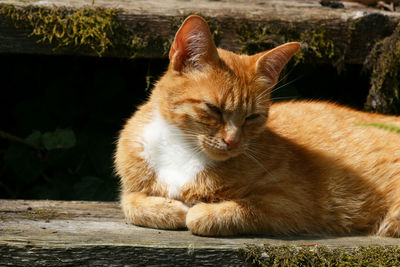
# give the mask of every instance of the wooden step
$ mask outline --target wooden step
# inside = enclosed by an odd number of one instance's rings
[[[391,238],[356,236],[339,237],[331,236],[241,236],[222,238],[201,237],[193,235],[188,230],[171,231],[143,228],[125,223],[121,210],[116,202],[53,201],[15,200],[0,200],[0,265],[23,266],[97,266],[101,265],[110,266],[244,266],[244,257],[238,255],[238,250],[249,245],[262,245],[267,244],[278,247],[284,245],[291,245],[298,248],[323,245],[331,249],[340,247],[348,249],[356,247],[373,245],[384,246],[400,245],[399,239]]]
[[[344,2],[344,8],[335,9],[323,6],[316,0],[273,0],[269,1],[243,0],[219,1],[207,0],[189,1],[167,0],[137,1],[109,0],[23,0],[0,0],[0,53],[58,54],[69,55],[127,57],[163,58],[167,56],[171,40],[183,19],[190,14],[196,13],[205,17],[211,26],[213,34],[219,46],[236,52],[251,53],[267,49],[286,41],[301,41],[303,52],[307,52],[307,60],[313,57],[320,62],[335,63],[362,64],[375,42],[391,34],[400,20],[400,13],[383,11],[356,3]]]

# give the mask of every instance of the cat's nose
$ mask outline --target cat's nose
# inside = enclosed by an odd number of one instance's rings
[[[227,147],[228,150],[231,150],[237,147],[240,141],[240,132],[238,128],[235,124],[234,122],[228,122],[225,127],[224,129],[225,131],[222,138]]]
[[[239,138],[238,138],[235,136],[228,136],[223,139],[223,140],[227,146],[229,151],[230,150],[233,149],[238,146],[239,142]]]

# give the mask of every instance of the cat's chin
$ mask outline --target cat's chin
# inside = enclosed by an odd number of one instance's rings
[[[206,150],[204,151],[208,158],[209,157],[211,160],[216,161],[225,161],[230,159],[231,158],[238,156],[241,153],[235,153],[224,151],[214,151]]]

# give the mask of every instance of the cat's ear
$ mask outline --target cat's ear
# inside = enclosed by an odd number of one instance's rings
[[[297,52],[300,47],[300,43],[296,42],[290,42],[292,43],[287,43],[279,46],[262,54],[255,55],[259,57],[256,63],[257,74],[263,77],[269,79],[267,80],[272,83],[270,84],[274,84],[278,81],[280,73],[292,56]]]
[[[194,68],[201,69],[206,64],[216,64],[219,60],[218,53],[207,23],[200,16],[194,15],[190,15],[184,22],[176,34],[174,41],[173,41],[169,55],[170,63],[173,69],[180,72],[186,69]]]

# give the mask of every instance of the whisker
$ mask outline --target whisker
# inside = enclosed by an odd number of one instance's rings
[[[269,171],[253,156],[255,155],[250,154],[249,151],[245,151],[247,152],[244,152],[245,157],[246,156],[252,160],[263,169],[266,173],[267,174],[274,180],[275,180],[275,179]]]
[[[279,84],[280,82],[284,80],[294,71],[295,67],[292,68],[288,71],[287,71],[283,77],[280,77],[280,78],[276,84],[275,85],[275,86]]]
[[[301,78],[303,77],[301,76],[300,76],[295,79],[280,86],[274,88],[279,82],[275,85],[266,89],[260,94],[256,97],[256,101],[258,101],[263,98],[268,94],[271,94],[282,88],[295,82]]]
[[[261,99],[266,97],[270,92],[270,90],[274,87],[272,86],[267,88],[257,96],[255,100],[258,101]]]
[[[290,100],[298,98],[295,96],[288,96],[286,97],[278,97],[270,98],[269,101],[272,102],[278,100],[285,100],[290,99]]]
[[[251,149],[250,148],[254,151],[258,151],[266,153],[264,152],[266,151],[260,151],[259,148],[259,142],[255,141],[248,141],[248,143],[250,146],[254,145],[254,147],[247,147],[247,149]],[[282,148],[282,146],[270,143],[269,143],[265,146],[268,146],[268,148]]]
[[[262,158],[271,158],[271,154],[261,151],[251,150],[249,150],[247,151],[252,153],[252,155],[258,154],[256,155],[262,156]]]
[[[174,132],[176,131],[170,133],[171,135],[180,136],[198,136],[198,133],[194,132],[187,132],[181,131],[177,132],[179,131]]]
[[[288,82],[278,87],[276,87],[270,92],[271,94],[282,88],[291,84],[297,81],[303,77],[301,76],[300,76],[296,78],[291,81]]]
[[[178,137],[182,137],[189,138],[197,139],[198,136],[193,134],[194,135],[182,134],[175,134],[174,133],[170,134],[170,135]]]
[[[289,84],[298,80],[298,79],[302,77],[300,76],[292,81],[282,85],[278,87],[271,91],[271,89],[275,87],[276,86],[287,78],[295,68],[292,68],[291,70],[287,72],[284,76],[279,79],[277,83],[272,86],[267,88],[258,96],[255,98],[258,99],[264,97],[267,93],[271,93],[271,95],[273,91],[274,92],[279,89]]]
[[[245,155],[251,159],[264,170],[267,171],[263,165],[251,154],[250,155],[249,151],[245,151],[244,154]]]

